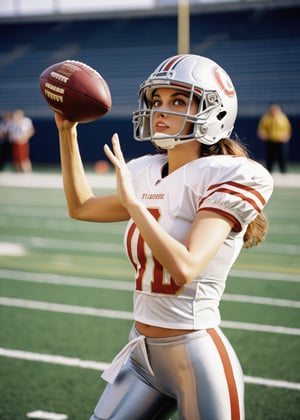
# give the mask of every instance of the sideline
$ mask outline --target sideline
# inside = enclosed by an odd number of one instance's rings
[[[5,357],[39,362],[56,364],[61,365],[103,371],[111,364],[108,363],[100,362],[88,360],[84,360],[77,358],[73,358],[57,355],[50,355],[10,349],[0,348],[0,356]],[[270,387],[275,387],[288,389],[295,390],[300,390],[300,383],[291,382],[279,380],[270,379],[266,378],[254,377],[245,375],[244,377],[245,383],[258,385],[262,385]]]
[[[0,172],[0,186],[13,187],[38,188],[46,188],[61,189],[63,188],[62,177],[60,173],[55,174],[34,172],[32,173],[26,173]],[[85,172],[90,186],[93,188],[114,189],[116,185],[115,178],[115,174],[98,174],[90,172]],[[275,187],[283,187],[300,188],[300,174],[290,173],[285,174],[275,173],[273,175]]]

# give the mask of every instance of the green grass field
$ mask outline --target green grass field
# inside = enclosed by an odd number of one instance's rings
[[[0,345],[0,420],[26,420],[28,413],[40,411],[64,414],[71,420],[88,420],[104,386],[99,373],[126,342],[132,322],[132,270],[123,252],[123,224],[92,224],[70,220],[67,214],[63,192],[60,188],[33,188],[18,186],[0,186],[0,308],[1,312]],[[276,187],[266,211],[270,224],[270,232],[264,244],[251,250],[243,250],[229,277],[224,299],[221,305],[222,327],[236,349],[244,370],[246,386],[246,420],[295,420],[300,418],[300,196],[298,188]],[[109,190],[94,190],[98,195]]]

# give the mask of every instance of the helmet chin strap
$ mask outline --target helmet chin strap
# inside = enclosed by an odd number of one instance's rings
[[[165,150],[174,148],[178,142],[176,144],[176,140],[173,138],[162,133],[158,132],[156,134],[155,132],[152,138],[152,142],[157,146],[162,149],[166,149]]]
[[[197,138],[190,138],[182,139],[178,138],[176,139],[160,132],[156,132],[152,137],[152,143],[153,143],[158,147],[165,150],[172,149],[176,146],[181,144],[186,143],[193,141],[196,141],[201,142],[201,140]]]

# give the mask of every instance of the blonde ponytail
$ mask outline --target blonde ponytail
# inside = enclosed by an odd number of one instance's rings
[[[251,222],[248,226],[243,239],[244,239],[244,248],[249,248],[257,245],[264,240],[267,234],[269,225],[267,220],[263,212],[262,212],[257,215],[257,216],[254,221]]]

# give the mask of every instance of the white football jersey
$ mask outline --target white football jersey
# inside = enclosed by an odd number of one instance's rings
[[[125,234],[125,245],[128,257],[134,267],[136,275],[136,285],[134,295],[134,319],[147,324],[173,329],[199,329],[216,327],[220,322],[219,302],[223,293],[227,276],[243,245],[243,237],[247,226],[263,208],[272,193],[273,181],[269,173],[259,164],[247,158],[224,155],[200,158],[189,163],[163,178],[161,174],[162,168],[167,161],[167,156],[162,154],[144,156],[128,163],[136,195],[152,214],[160,225],[173,237],[182,243],[190,228],[197,212],[206,209],[226,216],[234,221],[234,227],[215,256],[194,281],[182,287],[177,286],[170,275],[154,257],[132,220],[129,221]]]

